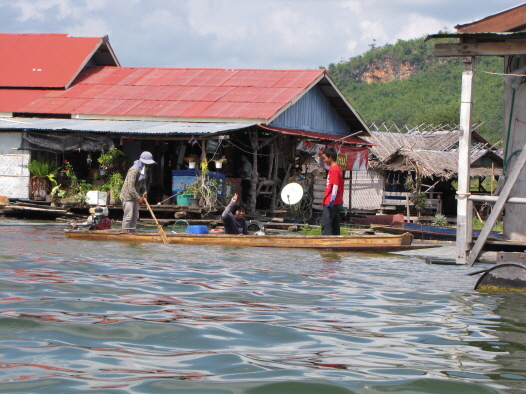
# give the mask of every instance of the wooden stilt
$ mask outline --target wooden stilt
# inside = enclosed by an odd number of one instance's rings
[[[474,57],[463,57],[463,62],[462,85],[460,115],[460,127],[458,171],[457,210],[457,228],[456,261],[460,264],[465,264],[467,260],[468,252],[472,242],[472,209],[468,200],[470,193],[470,155],[472,114]]]

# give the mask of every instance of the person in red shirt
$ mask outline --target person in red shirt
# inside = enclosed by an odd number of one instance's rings
[[[329,168],[327,179],[327,184],[322,203],[323,208],[321,221],[322,229],[322,235],[340,235],[340,226],[341,218],[340,213],[343,203],[343,196],[344,186],[343,175],[337,163],[337,152],[333,147],[325,149],[322,157],[325,163]]]

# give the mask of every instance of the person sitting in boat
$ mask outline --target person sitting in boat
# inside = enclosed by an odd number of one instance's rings
[[[137,223],[139,218],[139,205],[143,205],[146,199],[147,171],[149,165],[156,164],[151,153],[146,151],[140,155],[139,160],[136,160],[133,165],[128,171],[120,194],[124,213],[122,223],[122,229],[126,232],[135,232]]]
[[[242,202],[238,202],[238,195],[239,194],[235,193],[230,202],[226,207],[222,215],[222,218],[225,234],[238,235],[248,235],[248,227],[246,221],[244,217],[246,212],[246,205]]]

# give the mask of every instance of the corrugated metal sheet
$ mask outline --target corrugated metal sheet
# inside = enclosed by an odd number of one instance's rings
[[[345,122],[327,98],[319,88],[316,86],[311,89],[297,102],[276,118],[269,126],[289,128],[296,128],[300,127],[307,130],[332,133],[345,135],[351,133],[351,128],[349,124]]]
[[[327,75],[325,70],[271,70],[189,69],[101,67],[88,67],[80,73],[72,86],[65,91],[40,91],[41,97],[35,94],[13,105],[0,97],[0,112],[63,113],[93,116],[101,115],[124,116],[191,118],[201,121],[205,119],[251,119],[266,124],[285,109],[276,126],[346,134],[349,130],[349,122],[342,118],[344,109],[350,112],[344,99],[334,90],[333,100],[339,99],[337,111],[318,88],[311,89],[312,85]],[[307,92],[291,109],[286,107]],[[361,123],[366,131],[368,127],[354,116],[352,120]],[[0,90],[0,95],[10,93]]]
[[[64,88],[79,72],[89,57],[102,42],[102,38],[69,37],[65,34],[9,34],[1,33],[0,38],[0,79],[0,86],[7,87],[29,87],[52,88]]]
[[[138,121],[96,120],[68,119],[17,118],[0,118],[0,130],[21,130],[44,131],[58,131],[62,130],[75,131],[128,134],[154,134],[158,135],[181,134],[208,134],[221,133],[227,131],[246,128],[256,125],[253,123],[202,123],[180,122],[160,122]]]

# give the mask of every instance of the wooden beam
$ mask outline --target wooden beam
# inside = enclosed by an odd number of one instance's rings
[[[452,44],[435,44],[435,56],[440,57],[452,57],[475,56],[502,56],[509,55],[526,54],[526,42],[507,42],[503,41],[501,42],[466,43]]]
[[[471,251],[468,256],[467,263],[472,266],[479,255],[492,229],[503,209],[507,201],[512,189],[516,182],[526,162],[526,143],[518,158],[516,163],[507,179],[505,184],[492,211],[478,237]]]
[[[460,115],[460,130],[458,154],[458,175],[457,208],[456,261],[460,264],[465,264],[468,256],[468,252],[472,242],[472,204],[468,199],[470,192],[470,153],[472,121],[473,91],[474,57],[465,57],[463,60],[462,85]]]

